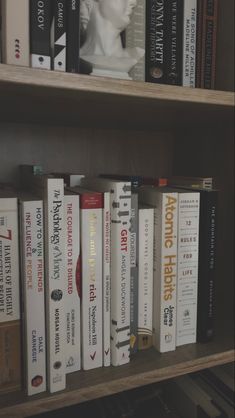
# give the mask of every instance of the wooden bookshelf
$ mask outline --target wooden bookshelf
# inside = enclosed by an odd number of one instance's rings
[[[67,387],[65,391],[60,392],[51,395],[47,393],[31,397],[27,397],[20,391],[0,396],[0,417],[5,418],[21,418],[72,405],[97,398],[113,394],[122,391],[157,382],[172,378],[177,376],[234,361],[233,336],[229,336],[221,331],[217,336],[214,342],[207,344],[194,344],[177,348],[176,351],[164,354],[159,354],[153,349],[137,353],[129,364],[121,367],[110,367],[93,370],[86,372],[82,371],[71,374],[67,378]]]
[[[213,176],[219,192],[219,218],[216,290],[216,322],[221,321],[214,341],[208,344],[197,344],[181,347],[174,352],[161,355],[153,349],[138,353],[128,365],[116,368],[112,367],[77,373],[68,376],[66,390],[55,394],[45,393],[39,396],[28,397],[21,391],[0,395],[0,418],[21,418],[79,403],[206,368],[234,361],[234,271],[233,267],[234,255],[233,229],[234,223],[234,115],[234,25],[234,1],[219,2],[219,16],[216,91],[117,80],[29,69],[0,64],[0,181],[18,182],[17,164],[42,164],[46,171],[79,171],[93,176],[100,173],[125,173],[152,176],[186,175],[193,176]]]

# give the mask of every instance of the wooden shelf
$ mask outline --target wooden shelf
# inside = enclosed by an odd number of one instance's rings
[[[228,92],[186,88],[174,86],[160,85],[98,77],[94,77],[4,65],[0,63],[0,121],[15,122],[42,123],[113,128],[159,129],[168,128],[193,127],[198,125],[208,127],[213,123],[213,127],[228,124],[232,126],[233,120],[234,93]]]
[[[21,418],[72,405],[137,387],[160,381],[206,368],[234,361],[233,336],[220,333],[215,341],[208,344],[194,344],[177,348],[176,351],[164,354],[159,354],[153,349],[137,353],[128,365],[119,367],[100,368],[95,370],[87,371],[82,371],[72,374],[67,377],[67,390],[54,394],[50,394],[46,393],[32,397],[27,397],[20,391],[0,396],[0,417],[9,418]]]

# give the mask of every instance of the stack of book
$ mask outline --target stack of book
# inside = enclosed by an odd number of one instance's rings
[[[101,3],[94,0],[19,0],[20,7],[16,7],[16,0],[2,0],[1,12],[2,18],[2,62],[6,63],[50,70],[73,72],[166,84],[213,89],[215,84],[216,47],[218,12],[218,0],[137,0],[137,2],[128,1],[123,5],[117,5],[116,0],[106,0]]]
[[[58,173],[44,174],[40,166],[20,166],[21,190],[13,190],[9,187],[1,187],[0,208],[0,347],[4,347],[7,333],[19,333],[14,347],[20,347],[20,335],[23,343],[24,371],[24,384],[29,396],[48,389],[52,393],[66,388],[66,374],[82,369],[87,370],[103,366],[118,366],[128,363],[137,350],[143,350],[153,346],[162,353],[174,350],[180,345],[211,341],[214,333],[214,295],[217,213],[217,191],[212,189],[212,178],[147,178],[139,176],[104,175],[96,178],[90,178],[80,174]],[[12,388],[21,382],[20,360],[13,349],[9,354],[14,361],[4,363],[4,373],[0,385],[2,389]]]

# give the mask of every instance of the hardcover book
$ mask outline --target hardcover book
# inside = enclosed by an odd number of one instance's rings
[[[81,308],[82,342],[81,340],[82,352],[82,369],[87,370],[103,366],[103,339],[102,334],[103,330],[102,317],[102,307],[103,303],[102,298],[102,282],[102,249],[103,241],[102,220],[103,198],[102,193],[89,191],[80,187],[75,187],[70,189],[73,193],[78,193],[80,197],[80,223],[81,245],[81,253],[80,264],[78,267],[78,279],[79,285],[82,289]]]
[[[30,0],[30,42],[31,64],[32,68],[37,68],[51,70],[51,39],[50,35],[51,29],[51,2],[48,0],[41,1],[35,0]]]
[[[197,189],[203,188],[204,189],[209,189],[209,190],[213,188],[213,178],[211,177],[199,177],[179,176],[175,176],[168,179],[168,184],[173,186],[180,187],[191,187]]]
[[[175,350],[176,344],[176,305],[177,251],[178,210],[178,193],[169,190],[163,187],[156,188],[144,186],[140,188],[139,192],[140,200],[144,203],[154,206],[154,248],[153,252],[154,256],[153,265],[154,272],[153,281],[153,343],[159,352],[165,352]]]
[[[125,43],[127,48],[131,48],[136,47],[145,50],[146,24],[146,18],[145,20],[146,12],[146,0],[138,0],[136,6],[133,11],[131,18],[130,23],[127,27],[125,33]],[[145,81],[145,56],[143,56],[134,67],[130,71],[130,75],[133,80]]]
[[[30,51],[29,47],[30,43],[29,34],[29,0],[18,0],[18,3],[14,0],[2,0],[1,5],[2,9],[1,13],[2,17],[2,47],[3,63],[29,67],[30,63]]]
[[[138,265],[139,272],[138,283],[138,349],[145,349],[152,346],[153,328],[152,323],[153,325],[153,242],[154,232],[153,234],[154,226],[154,208],[146,205],[141,205],[139,208],[139,234]]]
[[[67,52],[66,59],[66,71],[73,73],[79,73],[79,67],[80,45],[80,0],[67,0],[67,47],[66,54]]]
[[[33,200],[32,197],[24,198],[20,198],[21,243],[21,265],[23,292],[23,340],[25,359],[25,364],[26,390],[28,395],[32,395],[46,391],[46,352],[45,329],[45,302],[44,279],[44,246],[43,203],[41,200]]]
[[[65,361],[66,365],[66,373],[70,373],[81,369],[81,329],[80,308],[81,288],[79,280],[80,245],[80,214],[79,195],[71,194],[66,192],[64,199],[65,221],[65,275],[66,279],[65,302],[66,337]]]
[[[168,0],[166,3],[166,25],[167,29],[166,38],[166,49],[165,47],[166,55],[166,84],[175,85],[182,85],[182,57],[183,47],[182,40],[183,18],[183,8],[184,0]]]
[[[66,71],[66,52],[67,38],[66,5],[66,0],[54,0],[53,6],[54,22],[54,34],[53,57],[53,69],[59,71]]]
[[[98,190],[110,192],[111,224],[111,364],[116,366],[128,363],[130,356],[130,236],[131,214],[131,183],[123,181],[116,181],[112,179],[96,178],[83,178],[81,184],[87,187],[93,187]]]
[[[138,346],[138,263],[138,214],[138,193],[133,189],[131,195],[131,217],[130,240],[130,265],[131,269],[130,288],[130,354],[134,354],[137,350]]]
[[[166,0],[147,0],[146,5],[146,82],[159,83],[163,84],[166,83]]]
[[[195,87],[196,79],[196,46],[197,12],[197,0],[188,0],[184,2],[183,25],[183,69],[182,82],[183,86],[192,88]]]
[[[201,65],[201,88],[211,89],[215,89],[215,81],[216,59],[216,50],[218,15],[218,0],[205,0],[203,4],[202,30]]]
[[[197,316],[198,270],[199,240],[199,220],[200,198],[200,193],[196,192],[183,191],[179,189],[175,189],[178,193],[178,242],[177,297],[177,315],[176,338],[176,345],[178,346],[186,344],[195,343],[197,336]]]

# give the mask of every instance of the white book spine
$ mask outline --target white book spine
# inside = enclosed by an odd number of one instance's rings
[[[195,87],[196,62],[196,35],[197,13],[197,0],[185,0],[184,3],[183,31],[183,75],[182,79],[183,83],[183,86],[188,87]]]
[[[130,237],[131,215],[131,183],[114,181],[108,179],[96,178],[93,179],[85,178],[81,180],[81,184],[86,187],[91,187],[101,191],[110,191],[111,232],[111,324],[111,365],[116,366],[128,363],[130,359]]]
[[[103,304],[102,295],[103,291],[102,268],[102,255],[103,251],[102,244],[103,233],[102,228],[102,207],[98,208],[93,208],[83,207],[85,206],[82,200],[81,204],[81,256],[82,286],[81,316],[82,318],[82,369],[87,370],[103,366],[103,351],[102,308]],[[83,201],[84,196],[79,196]]]
[[[114,183],[111,187],[112,190],[111,195],[111,359],[112,365],[116,366],[128,363],[130,358],[130,231],[131,209],[131,187],[130,183]]]
[[[80,285],[78,281],[78,267],[80,252],[80,216],[79,195],[65,195],[64,198],[65,220],[65,266],[66,280],[65,303],[66,333],[66,348],[65,353],[66,373],[68,373],[80,370],[81,366],[81,332],[80,309]]]
[[[138,339],[143,341],[139,341],[139,346],[144,347],[144,341],[152,340],[152,336],[153,304],[153,244],[154,212],[154,208],[139,208],[139,237],[142,237],[139,241],[139,280],[138,278],[139,286],[138,293],[139,297],[138,304]]]
[[[111,220],[110,215],[110,192],[104,192],[104,197],[103,220],[103,362],[104,366],[110,366],[111,357],[110,348],[110,320],[111,314],[110,310],[111,306],[110,294],[111,290],[110,281],[110,238],[111,240],[110,231],[110,224]]]
[[[161,352],[165,352],[175,350],[176,346],[176,289],[177,267],[177,234],[178,212],[178,193],[164,193],[159,196],[160,200],[155,212],[155,245],[154,276],[154,300],[155,308],[153,325],[154,329],[153,339],[155,347]]]
[[[65,259],[64,255],[65,249],[64,207],[64,183],[62,179],[54,179],[50,178],[45,180],[46,184],[44,191],[44,213],[45,235],[46,296],[47,330],[47,359],[48,385],[50,392],[54,392],[65,389],[66,384],[65,379],[65,357],[66,335],[65,310]]]
[[[19,293],[19,255],[18,232],[18,217],[17,198],[0,198],[0,323],[3,322],[18,320],[20,317],[20,306],[19,302],[20,298]]]
[[[43,226],[43,205],[42,201],[21,201],[21,238],[23,297],[23,304],[24,310],[23,323],[26,353],[25,354],[26,378],[26,389],[28,395],[32,395],[46,391],[46,353],[45,330],[44,271],[44,249]]]
[[[176,344],[177,346],[196,342],[197,326],[197,300],[198,278],[199,228],[199,219],[200,193],[179,193],[178,212],[178,263],[177,286],[177,321]]]
[[[30,52],[29,47],[30,43],[29,34],[29,0],[18,0],[17,2],[14,0],[2,0],[2,31],[3,53],[3,62],[6,64],[11,64],[21,66],[30,66]]]

